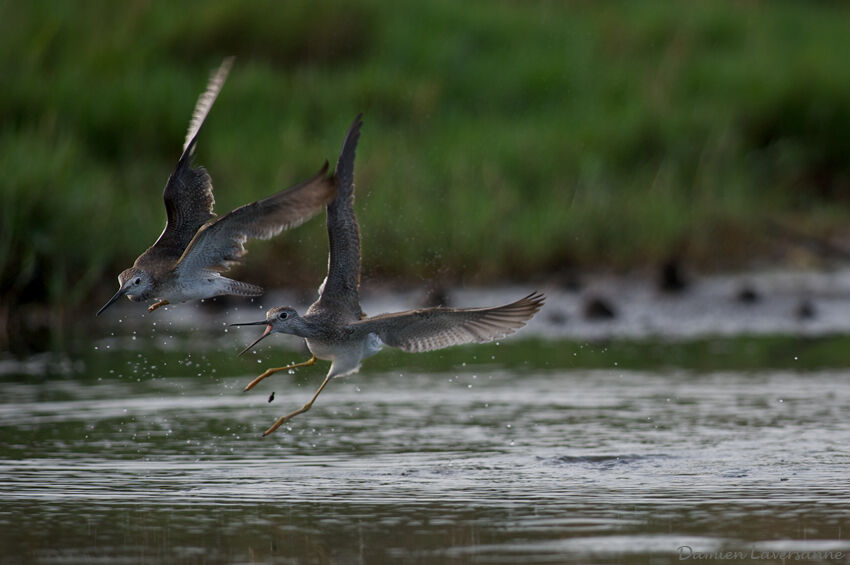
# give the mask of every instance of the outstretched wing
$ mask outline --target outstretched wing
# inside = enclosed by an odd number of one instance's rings
[[[334,201],[327,206],[327,226],[329,241],[329,259],[328,274],[320,290],[319,307],[334,311],[345,319],[358,320],[362,317],[359,298],[360,270],[361,253],[360,248],[360,230],[354,211],[354,186],[353,181],[354,163],[362,122],[362,113],[355,118],[346,135],[337,165],[335,176],[337,187],[337,195]]]
[[[545,297],[542,293],[535,292],[513,303],[497,307],[472,309],[458,309],[439,307],[376,316],[351,324],[355,331],[376,334],[384,344],[402,349],[408,352],[423,352],[461,344],[490,341],[513,333],[524,325],[543,305]]]
[[[169,256],[176,260],[183,252],[199,228],[215,216],[213,211],[214,201],[212,181],[204,167],[191,167],[191,160],[198,136],[206,118],[224,83],[233,64],[233,57],[224,60],[220,67],[212,74],[205,91],[197,101],[184,143],[183,152],[163,191],[163,196],[167,217],[167,223],[162,233],[150,251],[160,256]]]
[[[287,229],[298,226],[320,211],[322,207],[335,196],[336,188],[333,179],[327,176],[328,165],[326,161],[323,168],[311,179],[261,200],[242,206],[203,226],[191,241],[178,261],[177,268],[179,272],[197,272],[201,270],[225,271],[245,253],[244,244],[248,238],[268,239]]]

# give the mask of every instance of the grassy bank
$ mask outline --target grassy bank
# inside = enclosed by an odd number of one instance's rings
[[[43,303],[68,307],[104,300],[114,289],[115,275],[159,235],[164,217],[159,193],[177,158],[192,107],[210,72],[227,54],[238,60],[200,140],[196,161],[211,170],[220,213],[304,178],[337,153],[347,124],[359,110],[367,114],[358,162],[358,205],[365,247],[364,270],[370,277],[441,278],[475,282],[553,272],[567,266],[635,267],[676,254],[709,267],[738,265],[771,247],[764,230],[767,219],[785,221],[813,234],[830,235],[846,229],[850,199],[850,75],[847,69],[849,7],[841,3],[501,2],[318,2],[103,3],[5,2],[0,9],[0,56],[4,81],[0,93],[0,283],[3,305]],[[317,285],[327,262],[322,218],[272,242],[252,244],[243,276],[264,285]]]
[[[826,336],[814,338],[783,336],[747,337],[701,339],[685,342],[672,342],[652,340],[614,340],[603,343],[578,342],[570,340],[550,341],[516,338],[497,344],[479,344],[419,354],[409,354],[390,348],[364,362],[361,372],[365,375],[377,373],[473,373],[483,376],[505,370],[531,372],[573,370],[671,371],[684,370],[696,374],[730,371],[783,371],[802,372],[850,368],[846,352],[850,344],[850,336]],[[241,342],[235,341],[228,347],[209,348],[209,341],[221,336],[213,333],[208,335],[172,336],[172,348],[156,348],[162,337],[140,337],[131,350],[124,350],[116,343],[108,348],[102,343],[95,349],[90,340],[74,341],[68,354],[76,363],[62,362],[58,356],[35,372],[5,373],[4,378],[26,380],[72,376],[96,379],[119,378],[195,377],[200,374],[211,377],[254,376],[266,368],[308,358],[303,350],[284,347],[294,342],[278,342],[271,348],[261,348],[256,356],[237,357]],[[327,373],[328,363],[321,361],[314,366],[297,370],[295,375],[280,377],[314,383]]]

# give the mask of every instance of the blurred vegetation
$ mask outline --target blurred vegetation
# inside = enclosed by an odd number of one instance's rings
[[[583,267],[634,268],[676,256],[708,269],[739,266],[772,247],[764,226],[769,218],[825,238],[846,233],[850,200],[850,5],[838,2],[411,2],[318,0],[310,2],[138,1],[118,2],[0,2],[0,297],[0,315],[30,304],[54,313],[84,307],[93,311],[115,290],[115,275],[157,238],[164,221],[160,192],[178,157],[192,108],[211,70],[227,55],[237,55],[236,65],[202,133],[195,159],[213,175],[219,214],[301,180],[337,155],[346,128],[358,111],[366,114],[357,167],[358,207],[364,238],[364,275],[369,279],[487,282],[498,278],[525,279]],[[324,223],[320,218],[271,242],[250,243],[247,265],[237,275],[264,285],[317,286],[327,265]]]
[[[811,337],[765,335],[761,336],[713,337],[682,342],[653,339],[635,340],[624,339],[591,342],[568,340],[545,340],[516,337],[501,342],[456,347],[413,355],[390,347],[364,362],[358,380],[379,373],[472,373],[483,375],[507,370],[516,374],[584,370],[678,372],[678,378],[687,378],[682,369],[694,375],[727,371],[752,372],[777,371],[808,372],[850,369],[850,360],[846,353],[850,344],[850,336],[842,335]],[[63,367],[61,355],[48,358],[41,368],[43,373],[7,373],[3,378],[16,380],[67,378],[100,380],[106,375],[130,378],[196,377],[200,375],[226,377],[242,375],[249,381],[267,367],[304,360],[310,356],[302,346],[292,347],[295,341],[278,340],[273,344],[256,348],[261,353],[244,358],[234,354],[241,348],[234,342],[229,348],[208,347],[222,335],[203,329],[188,334],[169,332],[170,348],[156,348],[157,340],[147,338],[130,348],[119,345],[93,347],[88,336],[75,344],[77,364]],[[320,361],[313,366],[299,369],[285,378],[314,388],[328,370],[328,362]],[[62,394],[61,387],[50,394]]]

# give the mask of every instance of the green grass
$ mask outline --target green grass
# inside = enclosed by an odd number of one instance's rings
[[[737,266],[771,247],[764,228],[769,217],[820,235],[846,232],[850,194],[850,98],[848,5],[830,2],[429,2],[212,2],[199,3],[9,2],[0,3],[0,168],[0,301],[8,307],[38,302],[66,307],[103,300],[114,290],[115,276],[157,237],[164,221],[160,192],[177,158],[192,108],[210,72],[226,54],[238,60],[201,137],[195,161],[211,170],[220,214],[304,178],[337,154],[346,127],[358,111],[367,114],[357,164],[358,212],[363,227],[365,276],[479,282],[540,275],[569,266],[631,268],[678,255],[707,267]],[[327,264],[323,221],[319,219],[272,242],[251,243],[244,278],[266,285],[317,285]]]
[[[603,343],[527,339],[517,338],[500,343],[480,344],[419,354],[410,354],[389,348],[363,362],[362,374],[389,372],[468,373],[487,374],[494,371],[509,370],[517,373],[571,370],[676,371],[694,372],[786,370],[801,372],[850,368],[850,359],[847,355],[850,340],[849,336],[827,336],[815,338],[780,336],[745,337],[701,339],[687,342],[670,342],[650,340],[614,340]],[[208,337],[203,333],[190,336],[172,335],[178,346],[167,350],[153,350],[153,337],[140,337],[141,352],[101,348],[94,350],[89,339],[74,341],[69,354],[78,361],[76,377],[95,379],[173,377],[205,375],[211,377],[254,376],[266,368],[303,360],[309,356],[303,351],[275,348],[261,351],[259,356],[237,357],[239,346],[235,344],[228,350],[206,350],[196,347]],[[312,367],[299,369],[292,378],[308,382],[326,375],[329,364],[320,360]],[[9,378],[30,380],[32,375],[10,375]]]
[[[784,336],[751,337],[702,339],[686,342],[661,342],[650,340],[619,340],[603,343],[520,339],[498,344],[483,344],[468,348],[455,348],[414,356],[394,350],[388,350],[364,363],[364,370],[373,371],[416,370],[445,372],[459,369],[485,371],[493,367],[521,370],[593,369],[661,371],[673,369],[682,369],[700,372],[731,370],[738,371],[780,369],[800,371],[850,367],[846,353],[850,338],[839,336],[816,338],[804,338]]]

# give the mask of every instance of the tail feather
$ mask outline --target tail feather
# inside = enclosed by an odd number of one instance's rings
[[[240,296],[253,297],[260,296],[264,293],[264,289],[262,287],[255,285],[222,277],[225,281],[224,290],[223,288],[225,294]]]

